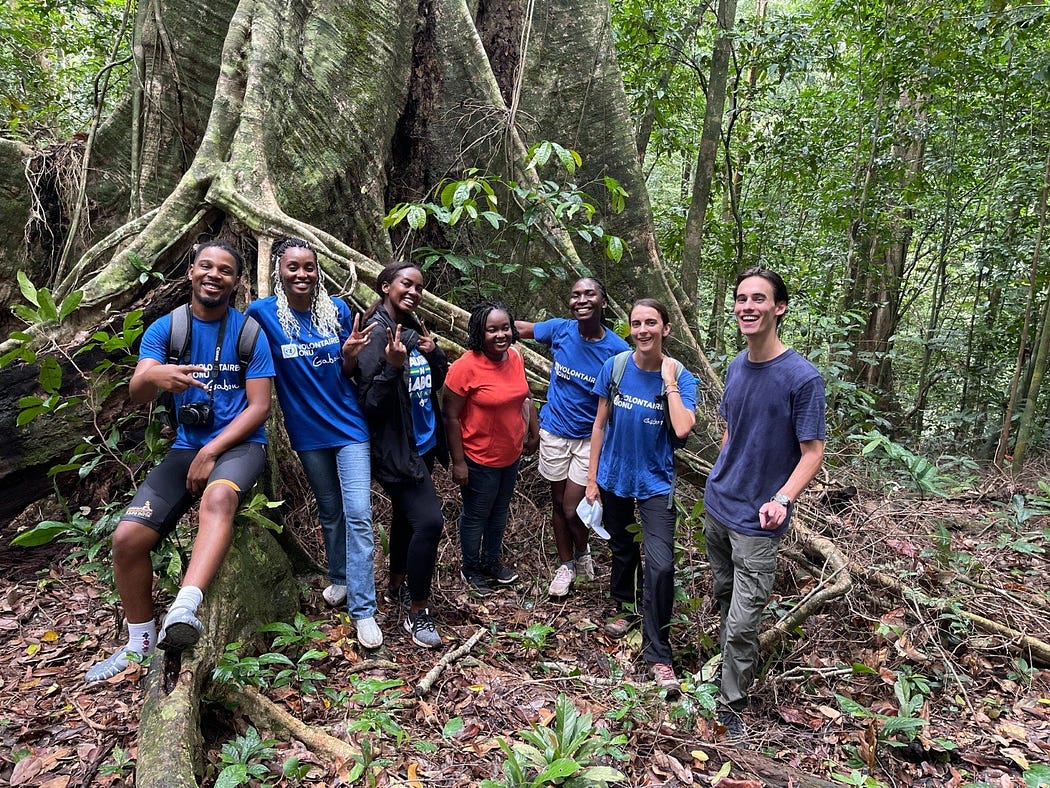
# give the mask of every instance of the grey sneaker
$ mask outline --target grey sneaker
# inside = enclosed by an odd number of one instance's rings
[[[551,597],[559,598],[567,596],[572,585],[576,577],[576,572],[566,564],[561,564],[556,571],[547,591]]]
[[[596,576],[596,571],[594,562],[591,553],[589,552],[575,558],[576,574],[581,577],[587,580],[594,580]]]
[[[340,606],[347,601],[347,590],[346,585],[330,584],[323,590],[322,595],[323,599],[329,606],[336,607]]]
[[[723,739],[727,744],[740,744],[746,742],[747,736],[746,726],[740,714],[728,705],[718,703],[716,710],[719,727],[724,728]]]
[[[359,645],[363,648],[370,649],[374,649],[380,647],[383,643],[383,636],[373,616],[361,619],[355,620],[356,633]]]
[[[442,645],[442,640],[435,623],[429,612],[429,608],[424,608],[414,615],[409,612],[404,619],[404,629],[410,633],[415,644],[425,648],[434,648]]]
[[[471,592],[475,595],[481,597],[486,597],[491,596],[494,592],[490,584],[487,576],[480,573],[469,573],[461,569],[461,578]]]
[[[388,587],[383,596],[385,602],[391,605],[395,605],[405,608],[410,608],[411,604],[411,596],[406,582],[394,588]]]
[[[501,585],[506,585],[515,582],[519,576],[518,572],[512,567],[498,561],[493,563],[482,564],[481,572],[489,579]]]
[[[157,648],[169,651],[180,652],[194,646],[198,641],[203,629],[203,623],[186,607],[173,607],[168,611],[158,637]]]
[[[106,680],[118,675],[129,667],[130,661],[126,645],[109,657],[93,665],[87,672],[85,676],[85,683],[90,684]]]

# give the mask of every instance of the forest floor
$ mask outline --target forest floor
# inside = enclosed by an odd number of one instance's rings
[[[862,571],[878,568],[905,585],[1043,640],[1050,640],[1050,520],[1046,490],[1013,486],[1001,477],[984,477],[968,492],[946,499],[862,491],[833,513],[808,496],[823,535],[833,539],[855,568],[853,589],[806,621],[793,642],[766,658],[746,716],[747,744],[728,745],[709,716],[714,688],[708,683],[718,616],[707,600],[709,580],[700,529],[691,518],[679,531],[678,595],[672,637],[682,690],[675,698],[654,689],[635,634],[619,641],[606,637],[608,550],[594,539],[600,576],[559,601],[545,594],[555,566],[545,484],[529,464],[516,492],[504,549],[522,579],[487,599],[470,596],[459,577],[455,527],[459,497],[443,470],[437,474],[447,522],[431,604],[447,648],[429,651],[414,646],[402,628],[401,611],[381,601],[378,619],[387,641],[374,655],[359,651],[346,616],[323,606],[323,576],[302,577],[304,618],[285,632],[291,643],[274,648],[270,632],[239,666],[241,675],[258,677],[268,697],[303,721],[350,743],[358,755],[342,763],[265,729],[257,735],[244,713],[210,702],[204,712],[204,785],[284,785],[475,786],[485,779],[505,779],[506,745],[523,743],[521,732],[557,730],[556,699],[563,693],[581,717],[575,721],[590,748],[560,754],[622,771],[624,785],[812,786],[1050,786],[1050,665],[1037,666],[1007,635],[978,630],[955,609],[934,609],[866,582]],[[55,788],[133,785],[142,670],[138,665],[108,682],[86,688],[84,670],[116,645],[116,614],[108,581],[69,561],[70,545],[54,544],[29,550],[9,547],[14,523],[0,537],[0,784]],[[820,568],[782,558],[767,625],[826,582]],[[438,660],[482,629],[474,648],[448,665],[423,699],[411,691]],[[285,665],[250,658],[269,651],[282,652],[300,668],[278,677]],[[386,588],[385,559],[377,552],[377,587]],[[376,522],[387,522],[385,503],[376,493]],[[522,785],[543,785],[532,768]],[[1031,493],[1022,507],[1016,493]]]

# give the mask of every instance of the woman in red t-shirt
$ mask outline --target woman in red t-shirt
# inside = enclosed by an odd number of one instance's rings
[[[444,408],[453,479],[461,486],[463,505],[459,526],[462,561],[461,576],[474,592],[484,597],[492,593],[492,583],[509,584],[519,577],[513,568],[500,562],[500,552],[521,455],[534,453],[539,443],[539,422],[532,403],[521,354],[512,345],[519,336],[509,311],[499,301],[485,301],[473,308],[468,328],[468,351],[450,366],[445,382]]]

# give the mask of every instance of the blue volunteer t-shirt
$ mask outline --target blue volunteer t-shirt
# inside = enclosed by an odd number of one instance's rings
[[[662,388],[661,371],[640,371],[631,355],[627,361],[612,412],[612,423],[607,423],[598,466],[597,482],[600,487],[623,497],[643,500],[670,493],[674,468],[670,434],[663,421],[663,403],[659,398]],[[678,378],[679,391],[684,406],[688,409],[696,409],[696,380],[692,373],[683,368]],[[608,398],[614,358],[610,358],[602,365],[593,392],[599,397]]]
[[[417,348],[413,348],[408,355],[409,371],[409,392],[412,408],[412,419],[417,451],[420,456],[434,448],[437,443],[436,418],[432,400],[432,373],[429,363],[425,357]]]
[[[534,324],[534,338],[552,349],[553,360],[546,403],[540,411],[540,427],[562,438],[580,439],[590,437],[597,410],[597,398],[593,392],[594,384],[605,360],[629,348],[628,344],[611,330],[606,329],[602,338],[596,341],[585,340],[580,334],[577,321],[568,319],[553,319]]]
[[[719,454],[705,487],[704,502],[706,510],[718,521],[734,531],[753,536],[779,536],[787,530],[793,507],[789,507],[789,516],[778,530],[773,531],[760,529],[758,511],[778,490],[793,472],[801,457],[800,441],[825,440],[825,389],[818,370],[806,359],[790,349],[771,360],[759,363],[748,361],[746,349],[732,361],[727,372],[725,389],[719,411],[727,426],[728,441]]]
[[[297,451],[306,451],[366,442],[369,435],[356,387],[342,371],[342,344],[352,331],[352,317],[350,309],[342,299],[332,298],[337,310],[339,326],[338,334],[321,334],[313,323],[310,313],[290,310],[299,327],[299,335],[289,338],[278,318],[276,296],[254,301],[246,313],[258,320],[268,340],[276,372],[276,390],[292,448]]]
[[[227,312],[218,372],[213,389],[213,419],[211,427],[198,427],[179,424],[173,449],[199,449],[212,440],[248,406],[245,388],[241,381],[237,342],[245,317],[243,313],[231,308]],[[192,320],[190,345],[184,363],[212,368],[221,320],[205,321],[193,316]],[[170,314],[162,317],[149,326],[143,335],[140,350],[140,359],[153,359],[163,364],[167,362],[171,319]],[[270,351],[265,336],[260,332],[246,371],[246,379],[271,378],[275,375]],[[195,401],[208,402],[208,394],[203,390],[192,386],[185,392],[174,394],[176,412],[181,406]],[[265,426],[261,424],[244,442],[266,443]],[[196,378],[207,384],[210,378],[209,371],[195,373]]]

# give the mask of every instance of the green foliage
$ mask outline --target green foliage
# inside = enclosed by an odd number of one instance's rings
[[[134,769],[135,763],[135,759],[130,753],[119,746],[115,746],[112,753],[112,757],[99,767],[99,774],[104,777],[114,777],[125,778],[131,775]]]
[[[306,648],[312,643],[325,640],[326,635],[321,626],[321,622],[312,620],[301,613],[296,613],[293,623],[281,622],[274,622],[259,627],[259,632],[277,634],[271,644],[272,648],[277,649],[289,647],[294,648]]]
[[[220,755],[222,766],[215,783],[216,788],[236,788],[256,780],[263,780],[272,774],[264,762],[275,757],[277,740],[271,739],[262,739],[257,729],[251,726],[244,734],[223,745]]]
[[[396,720],[387,706],[397,701],[404,696],[404,684],[401,680],[370,678],[354,674],[350,676],[350,684],[349,699],[356,708],[346,730],[367,734],[392,737],[399,746],[407,737],[407,733]]]
[[[508,637],[519,642],[527,650],[534,651],[538,653],[544,651],[548,646],[548,637],[556,631],[552,626],[540,623],[532,623],[525,630],[519,633],[507,633]]]
[[[620,746],[626,739],[616,741],[603,737],[596,731],[589,713],[579,714],[565,694],[560,694],[555,703],[555,716],[550,727],[534,724],[531,728],[519,731],[518,736],[522,740],[511,745],[501,738],[499,744],[506,757],[503,769],[506,779],[501,781],[487,780],[482,781],[483,788],[514,788],[527,786],[531,788],[552,785],[601,787],[626,780],[625,775],[614,768],[597,764],[598,759],[604,755],[624,756]]]
[[[532,184],[509,180],[469,168],[462,179],[443,181],[436,186],[429,201],[396,204],[382,221],[386,230],[407,224],[410,238],[433,220],[437,230],[452,242],[448,249],[421,245],[413,247],[410,254],[427,269],[440,264],[455,271],[460,283],[455,290],[466,298],[489,297],[505,291],[506,276],[526,276],[528,289],[536,290],[548,277],[567,278],[566,259],[541,260],[530,244],[537,239],[551,239],[556,232],[567,232],[590,245],[598,246],[609,260],[617,263],[624,253],[623,239],[607,233],[598,221],[597,199],[575,183],[548,179]],[[528,148],[527,164],[538,170],[557,165],[569,177],[575,176],[583,161],[577,152],[550,141],[541,141]],[[605,174],[596,186],[603,189],[613,213],[623,212],[628,194],[614,177]],[[556,245],[542,244],[539,255],[547,255]],[[500,204],[509,206],[501,212]]]
[[[274,509],[283,505],[284,501],[271,501],[262,493],[256,493],[251,500],[241,506],[235,516],[235,521],[246,521],[279,534],[283,530],[283,526],[265,516],[265,510]]]

